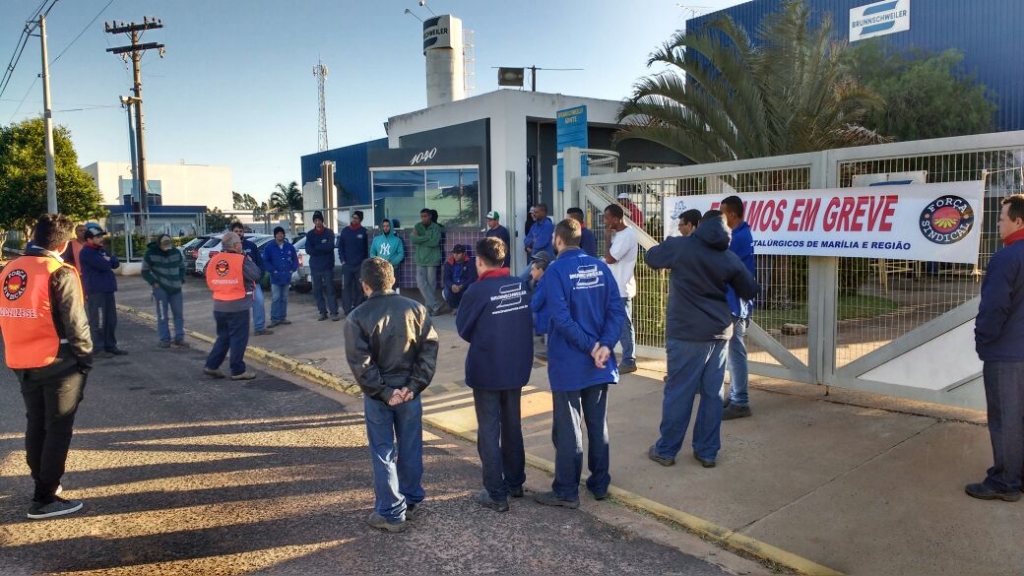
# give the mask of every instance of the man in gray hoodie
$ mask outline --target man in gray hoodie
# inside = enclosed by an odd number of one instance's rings
[[[651,268],[672,270],[666,334],[666,347],[668,359],[668,378],[665,386],[660,438],[648,451],[648,458],[664,466],[672,466],[683,443],[696,394],[700,394],[701,398],[693,435],[694,457],[706,468],[714,467],[721,444],[720,435],[723,407],[717,396],[724,381],[727,344],[732,335],[733,321],[726,295],[730,286],[740,298],[753,299],[757,292],[756,280],[740,259],[729,250],[730,234],[720,211],[713,210],[706,213],[696,231],[688,237],[672,237],[647,251],[645,261]]]

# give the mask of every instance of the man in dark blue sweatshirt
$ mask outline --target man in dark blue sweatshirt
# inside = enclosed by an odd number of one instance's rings
[[[511,275],[504,263],[507,248],[503,240],[491,236],[477,241],[475,265],[480,277],[464,293],[456,324],[460,336],[470,344],[465,363],[466,384],[472,389],[478,424],[478,452],[482,463],[484,488],[477,500],[483,506],[499,512],[509,511],[509,497],[522,497],[525,478],[525,456],[520,413],[521,389],[529,382],[533,361],[532,333],[533,325],[528,290],[521,280]]]
[[[335,294],[333,280],[333,271],[335,263],[335,237],[332,229],[324,227],[324,218],[322,212],[316,211],[313,216],[314,229],[307,232],[305,249],[309,258],[309,265],[313,294],[319,313],[318,321],[323,321],[327,319],[329,309],[332,321],[339,321],[338,304]]]
[[[364,300],[359,277],[359,272],[362,262],[368,258],[369,252],[369,235],[366,229],[362,226],[363,216],[363,211],[354,211],[351,216],[350,225],[342,230],[339,235],[338,250],[339,259],[342,264],[343,283],[342,302],[342,308],[346,315]]]
[[[559,256],[548,267],[537,289],[543,291],[549,313],[548,338],[548,373],[553,405],[553,439],[556,451],[555,474],[551,492],[535,495],[536,501],[545,505],[578,508],[583,455],[582,422],[586,423],[589,444],[588,465],[591,473],[585,484],[596,500],[606,499],[610,483],[610,463],[607,424],[607,398],[609,384],[618,383],[619,373],[612,349],[618,341],[626,315],[616,282],[607,264],[586,254],[580,249],[581,227],[574,219],[565,219],[554,228],[554,247]]]
[[[1004,247],[992,257],[985,271],[975,329],[976,352],[983,363],[983,377],[987,403],[988,427],[993,449],[994,463],[983,482],[966,485],[965,492],[974,498],[1015,502],[1021,498],[1022,478],[1024,474],[1024,345],[1024,219],[1024,195],[1018,194],[1003,198],[998,228]]]
[[[551,220],[547,215],[548,209],[546,204],[538,204],[534,207],[533,214],[534,224],[530,229],[524,241],[525,248],[530,257],[542,251],[550,253],[554,252],[552,245],[552,235],[554,231],[554,225]]]
[[[477,269],[475,259],[469,256],[464,245],[458,244],[453,247],[452,254],[445,263],[443,269],[443,287],[442,294],[448,306],[456,313],[457,312],[466,289],[477,280]]]
[[[567,210],[567,216],[576,220],[580,223],[582,231],[581,244],[581,249],[587,254],[591,256],[597,257],[597,242],[595,234],[587,228],[584,221],[585,215],[582,209],[578,207],[572,207]]]
[[[754,277],[735,253],[729,251],[730,235],[721,211],[713,210],[706,213],[695,233],[687,237],[671,237],[647,251],[645,261],[651,268],[672,270],[667,318],[666,347],[668,362],[668,378],[665,388],[659,440],[647,451],[649,458],[664,466],[672,466],[683,443],[696,394],[700,393],[701,399],[693,435],[694,457],[705,467],[714,467],[721,444],[720,434],[723,406],[718,396],[724,381],[727,345],[732,335],[733,321],[727,298],[728,289],[732,288],[739,298],[750,299],[756,295],[757,287]]]
[[[86,298],[88,318],[92,336],[95,358],[109,358],[115,355],[124,355],[128,352],[119,348],[116,340],[117,313],[114,293],[117,291],[117,280],[113,270],[119,267],[118,257],[107,253],[103,246],[103,237],[108,234],[100,227],[94,225],[87,228],[85,235],[86,243],[79,255],[82,274],[82,282]]]

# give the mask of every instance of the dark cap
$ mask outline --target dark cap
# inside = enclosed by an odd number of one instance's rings
[[[283,227],[279,226],[278,226],[273,229],[273,233],[275,237],[278,232],[285,234],[285,231]]]
[[[466,248],[463,244],[458,244],[453,247],[452,252],[455,253],[464,253],[466,252]]]
[[[358,217],[361,222],[364,218],[364,213],[361,211],[357,210],[352,213],[353,218],[354,217]]]
[[[551,256],[548,252],[544,251],[537,252],[530,261],[542,270],[547,268],[551,261]]]
[[[323,213],[320,211],[315,211],[312,218],[314,221],[318,220],[318,219],[322,221],[324,220]]]
[[[92,226],[87,226],[84,236],[87,239],[95,237],[101,237],[107,235],[107,232],[97,225]]]

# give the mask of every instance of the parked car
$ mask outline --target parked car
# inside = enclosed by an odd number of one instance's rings
[[[309,293],[312,289],[308,259],[308,255],[305,249],[306,239],[304,236],[294,244],[299,262],[298,270],[292,274],[292,287],[296,292],[303,293]],[[334,249],[335,265],[333,272],[333,279],[336,293],[340,298],[343,282],[340,257],[337,250],[340,237],[336,237]]]
[[[196,275],[196,261],[199,248],[209,240],[210,236],[198,236],[181,247],[185,261],[186,273]]]
[[[199,251],[196,263],[196,268],[198,275],[204,275],[206,266],[211,258],[222,250],[221,243],[221,238],[224,234],[217,234],[206,243]],[[258,249],[262,249],[263,246],[273,240],[273,236],[265,234],[246,234],[245,239],[254,242]]]

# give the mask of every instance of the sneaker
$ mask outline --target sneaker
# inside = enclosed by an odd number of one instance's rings
[[[326,314],[320,314],[317,320],[318,321],[324,321],[328,318]]]
[[[664,457],[660,455],[656,452],[656,446],[652,445],[648,451],[648,455],[649,459],[656,462],[661,465],[666,467],[671,466],[675,464],[675,458],[670,458]]]
[[[286,318],[279,321],[278,324],[283,325],[288,325],[292,324],[292,322]]]
[[[513,498],[523,498],[525,494],[522,486],[517,487],[509,489],[509,495]]]
[[[272,335],[273,331],[268,329],[264,329],[260,330],[256,330],[253,334],[257,336]]]
[[[1002,500],[1008,502],[1015,502],[1021,499],[1021,494],[1020,490],[1015,490],[1011,492],[1000,492],[993,489],[982,483],[976,483],[974,484],[969,484],[965,486],[965,493],[974,498],[985,500]]]
[[[510,506],[507,498],[501,501],[497,501],[492,498],[487,490],[482,490],[478,495],[477,500],[480,505],[497,512],[509,512]]]
[[[244,372],[244,373],[232,375],[230,378],[235,381],[246,380],[251,380],[257,378],[257,374],[253,372]]]
[[[94,358],[95,358],[107,359],[115,357],[113,356],[115,355],[107,351],[104,351],[94,354]]]
[[[414,521],[420,519],[425,513],[421,503],[417,504],[408,504],[406,509],[405,514],[406,521]]]
[[[693,455],[696,460],[701,463],[704,468],[713,468],[717,465],[715,460],[707,460],[702,458],[694,451]]]
[[[403,532],[406,528],[406,521],[396,522],[388,522],[386,519],[376,512],[372,512],[366,522],[372,527],[394,533]]]
[[[741,406],[730,403],[728,406],[723,409],[722,420],[731,420],[753,416],[749,406]]]
[[[540,504],[548,506],[561,507],[576,509],[579,507],[580,503],[578,499],[572,500],[562,498],[552,491],[552,492],[539,493],[534,496],[535,501]]]
[[[219,369],[214,369],[204,368],[204,374],[216,378],[220,379],[225,378],[225,374]]]
[[[593,496],[595,500],[599,501],[603,501],[607,499],[608,499],[609,495],[607,492],[600,493],[596,493],[591,491],[591,495]]]
[[[186,349],[190,348],[190,345],[183,341],[175,341],[170,344],[171,348],[176,349]]]
[[[619,371],[620,375],[625,374],[633,373],[637,371],[637,366],[635,362],[629,362],[627,361],[619,366]]]
[[[55,501],[46,504],[35,502],[32,504],[27,514],[27,518],[35,520],[45,519],[70,514],[78,511],[83,508],[83,503],[79,501],[68,500],[55,496]]]
[[[281,324],[279,321],[271,321],[267,326],[267,328],[273,328]]]
[[[161,348],[169,348],[171,347],[171,343],[169,342],[162,342],[162,341],[157,345]]]
[[[331,316],[331,320],[335,322],[341,321],[340,320],[341,318],[339,314],[335,314]]]
[[[127,355],[128,353],[129,352],[119,348],[114,348],[106,351],[113,355]]]

